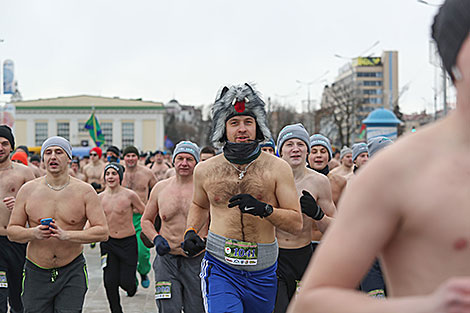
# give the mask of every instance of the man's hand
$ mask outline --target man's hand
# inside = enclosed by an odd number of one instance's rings
[[[11,211],[13,210],[15,203],[15,197],[11,196],[7,197],[6,196],[3,200],[4,203],[8,210]]]
[[[185,253],[187,256],[192,257],[196,255],[200,252],[205,249],[205,243],[198,235],[195,231],[190,228],[185,232],[184,239],[184,240],[181,244],[182,249]]]
[[[267,217],[272,214],[273,210],[272,206],[266,203],[260,201],[248,194],[239,194],[232,197],[229,201],[228,207],[230,208],[234,207],[238,205],[241,212],[244,213],[250,214],[261,217]]]
[[[300,198],[300,203],[302,212],[313,219],[317,220],[321,220],[323,218],[324,214],[324,213],[318,205],[316,201],[312,195],[307,191],[303,189],[302,194],[303,194]]]
[[[155,246],[157,253],[161,256],[162,256],[170,252],[171,249],[167,241],[163,236],[159,235],[158,235],[154,238],[153,242]]]
[[[434,307],[430,308],[429,312],[446,312],[470,312],[470,276],[463,276],[456,278],[452,278],[443,283],[431,296],[433,298],[432,302]]]
[[[52,233],[51,236],[60,240],[69,240],[70,238],[68,232],[60,228],[55,222],[51,222],[49,225]]]
[[[49,226],[48,225],[44,225],[40,224],[39,225],[33,228],[33,232],[35,239],[41,240],[50,238],[52,236],[52,232]]]

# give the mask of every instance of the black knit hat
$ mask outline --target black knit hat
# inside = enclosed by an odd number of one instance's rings
[[[113,162],[110,162],[110,163],[106,165],[104,171],[104,175],[106,175],[107,170],[111,168],[115,170],[118,174],[120,179],[120,185],[122,182],[125,169],[121,164]]]
[[[123,151],[123,156],[124,158],[127,154],[132,153],[137,154],[135,155],[139,156],[139,152],[137,148],[133,146],[130,146],[126,147]]]
[[[435,17],[432,27],[432,37],[436,42],[440,56],[447,71],[454,81],[457,78],[454,71],[454,67],[456,63],[457,56],[463,43],[469,34],[470,28],[470,0],[447,0],[441,7],[438,13]]]
[[[10,127],[6,125],[0,125],[0,137],[2,137],[6,138],[9,142],[11,146],[12,152],[15,148],[15,141]]]

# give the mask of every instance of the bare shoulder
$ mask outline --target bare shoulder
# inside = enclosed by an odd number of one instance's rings
[[[340,186],[345,186],[347,182],[347,179],[344,177],[340,175],[333,172],[330,172],[327,177],[330,181],[330,182],[334,183],[333,182]]]
[[[151,169],[148,168],[144,166],[140,165],[138,165],[139,172],[140,170],[142,174],[143,173],[147,176],[154,176],[154,175]]]
[[[323,184],[329,184],[330,181],[328,177],[313,170],[309,168],[307,168],[307,173],[306,175],[307,177],[311,182]]]
[[[70,176],[70,186],[76,189],[77,193],[81,193],[82,194],[86,197],[87,196],[91,193],[95,195],[97,195],[96,191],[93,188],[90,184],[86,183],[83,181],[74,177]]]
[[[264,167],[268,170],[274,170],[275,172],[280,171],[279,175],[280,174],[284,175],[287,172],[292,172],[291,168],[287,162],[281,158],[278,157],[268,153],[262,153],[259,157],[259,161],[263,163],[263,167]]]
[[[154,187],[152,189],[152,193],[159,193],[172,183],[176,178],[177,177],[173,176],[172,177],[162,180],[156,183]]]
[[[44,180],[45,178],[46,177],[42,176],[26,182],[20,187],[19,192],[25,192],[28,194],[29,194],[42,184],[46,185]]]
[[[34,178],[34,173],[31,168],[22,164],[14,162],[12,162],[13,169],[14,169],[17,176],[20,176],[27,179]]]
[[[218,155],[213,157],[205,161],[201,162],[199,162],[196,166],[194,171],[194,175],[198,177],[199,179],[206,176],[211,173],[214,169],[221,165],[225,162],[225,158],[222,153]]]

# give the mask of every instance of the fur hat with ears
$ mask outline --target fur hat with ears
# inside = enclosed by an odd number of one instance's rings
[[[226,133],[226,121],[235,116],[244,115],[252,116],[256,121],[256,140],[263,143],[270,140],[271,134],[267,124],[265,105],[258,92],[251,86],[246,83],[242,85],[225,86],[220,90],[212,107],[212,117],[213,121],[212,126],[211,139],[215,147],[223,147],[227,140]]]

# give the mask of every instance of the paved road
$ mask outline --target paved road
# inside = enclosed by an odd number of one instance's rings
[[[104,313],[110,312],[109,305],[106,296],[102,278],[102,271],[100,267],[100,252],[98,244],[95,249],[91,249],[89,245],[85,245],[85,255],[88,267],[89,283],[89,289],[86,295],[83,313]],[[140,284],[137,292],[134,297],[127,297],[126,293],[120,289],[121,304],[125,313],[153,313],[157,312],[157,309],[154,298],[154,275],[153,270],[149,273],[150,283],[150,288],[144,289]],[[155,254],[155,250],[151,248],[151,261],[153,261]],[[138,278],[140,283],[140,274]]]

